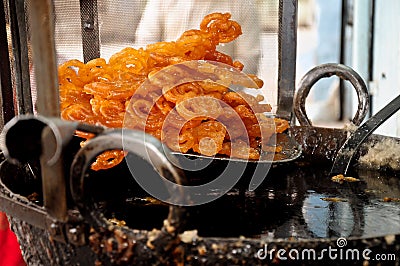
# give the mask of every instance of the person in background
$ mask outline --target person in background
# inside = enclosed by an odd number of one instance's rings
[[[241,26],[243,34],[231,43],[220,45],[217,50],[231,56],[234,61],[239,61],[244,64],[243,72],[253,74],[257,74],[260,56],[260,28],[256,3],[251,1],[233,0],[207,1],[203,0],[149,0],[147,4],[136,32],[135,42],[135,46],[140,47],[144,47],[148,44],[163,41],[175,41],[187,30],[194,29],[198,29],[203,18],[208,14],[216,12],[225,13],[231,13],[231,19],[237,21]]]

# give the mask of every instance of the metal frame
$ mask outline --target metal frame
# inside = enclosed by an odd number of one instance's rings
[[[52,0],[29,0],[30,2],[29,14],[32,29],[41,29],[32,34],[32,41],[33,59],[35,71],[37,94],[37,110],[39,114],[50,117],[60,117],[60,109],[58,85],[58,76],[55,45],[54,34],[54,8]]]
[[[81,22],[82,36],[83,54],[85,63],[95,58],[100,58],[100,47],[98,17],[98,13],[97,0],[80,0]]]
[[[293,117],[293,102],[296,84],[295,85],[296,75],[296,61],[297,27],[297,0],[279,0],[279,22],[278,61],[279,65],[278,70],[278,101],[277,116],[287,120],[292,121]]]
[[[0,49],[0,76],[1,100],[0,102],[2,106],[0,116],[0,130],[4,125],[4,124],[11,120],[15,115],[14,99],[13,95],[12,84],[10,60],[9,53],[8,49]],[[0,47],[8,47],[9,45],[7,37],[7,30],[5,9],[4,2],[0,0]]]
[[[33,106],[30,79],[30,68],[29,53],[28,34],[25,8],[26,0],[9,0],[10,24],[11,32],[16,33],[11,35],[13,49],[15,76],[15,95],[18,106],[18,114],[33,113]]]

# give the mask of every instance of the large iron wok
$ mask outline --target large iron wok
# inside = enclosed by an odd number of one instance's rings
[[[41,117],[27,116],[14,119],[6,126],[3,141],[3,151],[7,158],[2,157],[0,195],[1,207],[9,216],[12,227],[19,239],[26,262],[30,265],[227,265],[296,264],[319,264],[323,261],[340,265],[343,259],[329,257],[325,251],[333,249],[352,252],[346,263],[359,264],[367,260],[371,265],[381,261],[372,260],[372,255],[383,254],[391,264],[399,263],[400,222],[399,213],[400,182],[396,170],[386,166],[368,169],[357,162],[357,158],[366,153],[374,143],[389,140],[399,144],[399,139],[376,135],[369,137],[355,154],[347,173],[360,181],[339,183],[332,182],[330,172],[336,155],[351,133],[347,130],[315,127],[309,123],[304,110],[305,99],[311,86],[320,78],[335,74],[352,82],[359,96],[359,109],[353,123],[359,125],[364,119],[368,103],[366,91],[362,81],[354,71],[344,66],[328,64],[318,67],[305,76],[295,100],[295,112],[300,125],[291,127],[288,133],[302,146],[302,156],[290,162],[272,164],[266,178],[258,188],[253,191],[247,189],[256,164],[248,164],[238,183],[227,193],[212,202],[196,206],[181,206],[165,204],[151,197],[133,180],[126,163],[107,171],[95,172],[90,170],[90,164],[96,156],[104,150],[120,148],[122,134],[133,146],[128,156],[142,176],[152,179],[157,173],[178,184],[200,184],[208,181],[224,169],[224,161],[217,160],[199,172],[181,171],[167,160],[168,153],[155,138],[147,137],[145,142],[139,140],[145,136],[141,132],[114,130],[103,132],[82,148],[73,133],[76,129],[94,131],[96,127]],[[168,197],[185,198],[180,189],[161,191]],[[294,256],[285,261],[283,253],[277,254],[282,248],[293,255],[306,256],[302,258]],[[146,149],[152,151],[150,155],[143,155]],[[28,136],[24,133],[28,130],[32,133]]]

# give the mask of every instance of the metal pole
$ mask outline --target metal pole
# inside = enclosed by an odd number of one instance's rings
[[[34,69],[36,78],[37,96],[37,112],[43,116],[56,117],[60,117],[60,109],[58,83],[58,78],[56,58],[54,34],[54,17],[53,4],[51,0],[30,0],[29,14],[31,19],[32,33],[32,45]]]
[[[10,23],[12,35],[11,34],[14,60],[15,78],[15,90],[16,100],[18,107],[18,114],[33,113],[33,106],[30,82],[30,63],[28,55],[29,51],[28,44],[28,36],[27,32],[25,8],[24,6],[25,2],[24,0],[9,0],[10,19]]]
[[[0,130],[2,130],[5,123],[11,120],[15,115],[13,92],[11,76],[11,70],[9,52],[6,48],[8,46],[8,42],[6,26],[6,19],[4,2],[0,0],[0,47],[2,47],[0,50],[0,85],[1,93],[0,102],[1,106],[0,121]]]
[[[278,77],[278,99],[277,116],[291,121],[293,117],[292,115],[293,111],[293,100],[296,86],[295,82],[296,74],[296,62],[297,40],[297,0],[280,0],[279,13],[279,25],[278,58],[279,62]]]
[[[83,48],[84,62],[86,63],[91,60],[100,57],[100,47],[98,17],[97,0],[80,0],[81,21],[82,35],[82,42]]]

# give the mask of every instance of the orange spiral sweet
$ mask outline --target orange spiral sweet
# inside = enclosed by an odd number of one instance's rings
[[[168,145],[173,150],[183,152],[193,152],[211,156],[218,154],[242,158],[258,159],[263,151],[262,146],[275,133],[284,131],[289,127],[288,121],[266,117],[263,113],[271,111],[271,105],[261,102],[265,99],[260,96],[255,97],[242,92],[229,91],[229,85],[235,84],[250,88],[261,88],[264,82],[254,75],[245,76],[240,72],[244,65],[216,49],[219,44],[233,41],[242,34],[241,26],[231,19],[231,13],[213,13],[204,17],[199,29],[185,31],[176,41],[154,43],[138,49],[127,47],[111,56],[108,62],[102,58],[93,59],[85,64],[77,60],[70,60],[60,65],[58,69],[61,110],[62,119],[73,120],[115,128],[125,127],[142,130],[156,137]],[[120,163],[126,154],[122,151],[115,150],[103,152],[91,167],[96,170],[111,168]],[[191,64],[192,60],[207,60],[226,64],[230,69],[218,68],[211,64],[201,65],[202,71],[195,71]],[[77,132],[78,137],[89,140],[93,135]],[[163,75],[157,75],[161,69]],[[182,66],[182,62],[189,63]]]

